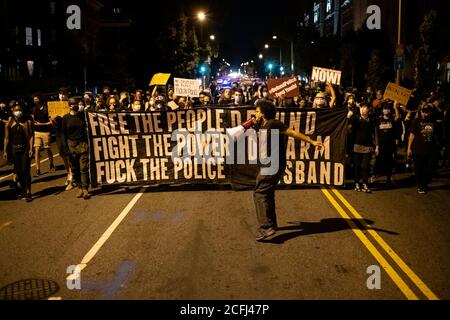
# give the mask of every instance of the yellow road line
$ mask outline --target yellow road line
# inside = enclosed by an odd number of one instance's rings
[[[335,208],[338,212],[346,221],[350,226],[352,230],[356,235],[378,262],[380,265],[387,273],[401,291],[405,295],[408,300],[418,300],[418,298],[412,290],[408,286],[393,268],[374,246],[360,229],[361,228],[357,227],[350,217],[326,189],[321,189],[321,190],[329,201]]]
[[[372,230],[370,226],[367,226],[368,232],[380,245],[402,270],[429,300],[440,300],[429,288],[413,271],[394,251],[381,237],[375,230]],[[350,211],[357,219],[364,219],[357,211],[344,197],[338,190],[332,189],[333,192],[340,200]]]

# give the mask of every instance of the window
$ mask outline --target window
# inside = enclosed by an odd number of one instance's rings
[[[30,27],[26,27],[25,30],[25,43],[27,46],[31,46],[33,45],[32,28]]]
[[[313,19],[314,23],[317,23],[319,20],[319,11],[320,7],[319,4],[314,3],[313,14],[314,14]]]
[[[326,11],[327,13],[331,12],[332,4],[332,0],[327,0],[326,7]]]
[[[52,1],[51,3],[50,1],[50,13],[51,15],[55,15],[56,13],[56,3]]]
[[[31,78],[33,76],[34,68],[34,61],[27,61],[27,66],[28,72]]]
[[[41,36],[41,30],[39,29],[37,29],[37,45],[40,46],[42,45]]]

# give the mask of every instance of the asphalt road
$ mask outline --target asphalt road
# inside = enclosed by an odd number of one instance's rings
[[[61,159],[57,156],[58,171],[48,174],[48,161],[43,162],[41,170],[45,175],[33,179],[33,202],[14,200],[14,192],[10,187],[9,166],[0,167],[0,289],[0,299],[25,297],[27,292],[35,297],[55,299],[339,299],[450,299],[450,176],[448,171],[442,171],[427,195],[418,195],[407,174],[395,176],[399,187],[393,190],[376,190],[371,194],[357,193],[351,190],[314,189],[277,190],[276,200],[280,231],[264,243],[255,242],[256,220],[251,191],[213,190],[174,187],[122,188],[107,188],[94,190],[91,200],[75,199],[76,190],[64,191],[65,174]],[[68,271],[68,266],[79,265],[82,270],[78,279]],[[81,287],[69,289],[67,283],[74,286],[79,283]]]

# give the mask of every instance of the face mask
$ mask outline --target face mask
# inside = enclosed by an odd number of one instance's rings
[[[422,112],[421,113],[423,119],[427,119],[427,121],[430,117],[430,113],[426,113]]]
[[[389,110],[383,110],[383,115],[387,117],[391,115],[391,111]]]
[[[236,104],[242,103],[241,102],[241,97],[239,96],[235,96],[234,100]]]
[[[320,99],[316,98],[314,101],[315,105],[320,108],[323,107],[325,107],[325,101],[326,103],[325,99]]]
[[[13,113],[14,117],[18,119],[21,118],[23,113],[21,112],[23,111],[14,111]]]
[[[85,106],[83,105],[79,105],[79,112],[83,112],[85,108]]]
[[[71,105],[71,110],[75,112],[78,112],[79,108],[79,106],[77,105],[73,105],[72,107]]]
[[[268,92],[263,92],[263,94],[262,94],[264,98],[267,98],[268,96]]]
[[[133,111],[140,111],[141,107],[140,105],[133,105],[132,108]]]

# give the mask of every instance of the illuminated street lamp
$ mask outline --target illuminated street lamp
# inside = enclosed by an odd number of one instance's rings
[[[263,59],[263,55],[261,54],[258,55],[259,59]]]
[[[204,21],[206,17],[205,13],[201,11],[201,12],[198,13],[197,16],[200,21]]]
[[[210,37],[210,40],[214,41],[215,39],[215,35],[210,35],[209,39]]]
[[[277,36],[275,34],[272,38],[274,39],[272,40],[276,40],[277,38]]]
[[[264,46],[265,49],[268,49],[269,47],[268,43],[267,45],[266,43]]]

